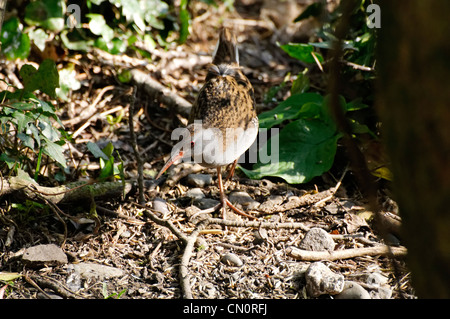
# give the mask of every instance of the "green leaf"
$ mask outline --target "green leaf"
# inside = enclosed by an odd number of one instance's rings
[[[0,156],[0,161],[2,161],[6,163],[9,169],[11,169],[15,166],[16,162],[16,160],[10,157],[5,153],[1,153]]]
[[[30,52],[31,48],[30,40],[27,34],[22,33],[22,26],[20,23],[18,18],[13,17],[3,23],[1,30],[1,48],[2,52],[8,60],[23,59],[27,58]]]
[[[41,26],[46,29],[56,32],[60,32],[64,27],[64,14],[66,10],[65,0],[35,0],[37,1],[32,1],[26,6],[25,11],[25,22],[31,25]]]
[[[64,155],[64,151],[63,147],[51,141],[45,137],[43,137],[44,143],[42,150],[44,153],[64,167],[64,168],[67,167],[66,162],[65,156]]]
[[[21,132],[17,134],[17,137],[22,141],[23,145],[31,149],[32,150],[34,150],[35,145],[34,140],[31,136]]]
[[[114,176],[114,159],[112,156],[106,161],[102,159],[104,158],[100,158],[100,163],[101,171],[99,175],[99,178],[102,179]]]
[[[187,0],[181,0],[181,2],[180,7],[181,7],[179,15],[180,19],[180,33],[178,42],[181,43],[185,43],[189,34],[190,15],[188,10],[187,9]]]
[[[114,35],[114,30],[108,26],[103,16],[99,14],[87,14],[86,16],[91,19],[90,20],[89,25],[90,31],[96,35],[102,36],[102,38],[106,41],[104,42],[109,42],[113,39]]]
[[[293,83],[291,89],[291,93],[292,95],[306,92],[309,88],[310,81],[308,76],[306,74],[308,71],[307,67],[303,72],[298,74],[297,78]]]
[[[299,94],[292,95],[273,109],[269,111],[261,113],[259,116],[259,126],[262,128],[269,128],[279,124],[286,120],[293,119],[297,118],[299,113],[304,105],[308,103],[315,103],[322,104],[323,98],[320,94],[314,93],[301,93]]]
[[[292,57],[309,64],[316,63],[316,62],[312,54],[313,52],[321,64],[324,60],[321,54],[317,52],[315,52],[314,53],[314,48],[313,46],[309,44],[297,43],[290,43],[288,44],[282,45],[280,46],[286,53]]]
[[[337,146],[337,141],[341,136],[335,129],[319,119],[300,119],[290,123],[279,132],[279,146],[277,152],[279,159],[266,164],[260,163],[255,164],[253,170],[249,170],[241,168],[246,175],[251,178],[258,179],[268,176],[274,176],[282,178],[287,182],[292,184],[305,183],[329,170],[333,164]],[[274,137],[272,137],[267,144],[267,148],[271,149]]]
[[[114,150],[114,146],[113,145],[110,141],[102,150],[104,154],[110,158],[112,155]]]
[[[39,49],[39,50],[43,52],[45,50],[46,40],[49,39],[50,35],[46,33],[43,29],[39,28],[35,28],[37,29],[31,30],[28,33],[29,38],[33,41],[33,42]]]
[[[31,122],[34,122],[34,119],[31,117],[19,111],[15,111],[12,113],[12,117],[16,120],[12,121],[15,122],[17,125],[17,132],[23,132],[27,124]]]
[[[59,87],[55,91],[58,97],[65,101],[68,101],[68,96],[71,91],[75,91],[81,88],[81,84],[76,78],[76,72],[73,64],[69,64],[68,66],[60,70],[59,71]]]
[[[86,146],[87,146],[88,150],[97,158],[101,158],[107,161],[109,160],[109,156],[106,155],[98,146],[98,145],[92,142],[88,142]]]
[[[31,65],[27,64],[23,65],[19,72],[19,73],[23,80],[24,88],[24,92],[32,92],[36,90],[39,90],[44,93],[48,94],[51,98],[56,98],[56,94],[55,90],[59,85],[59,75],[54,61],[49,59],[45,59],[40,65],[38,71]]]

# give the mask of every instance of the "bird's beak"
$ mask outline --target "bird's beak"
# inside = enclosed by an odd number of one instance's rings
[[[179,152],[173,154],[165,164],[158,174],[155,179],[157,179],[173,164],[178,160],[183,157],[184,153],[183,151],[179,151]]]

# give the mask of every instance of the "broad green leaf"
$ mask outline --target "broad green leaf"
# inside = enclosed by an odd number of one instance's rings
[[[6,163],[9,169],[12,169],[16,163],[16,160],[10,157],[5,153],[1,153],[0,156],[0,161],[2,161]]]
[[[31,122],[34,122],[34,119],[31,117],[19,111],[15,111],[12,113],[12,117],[16,120],[14,121],[17,125],[17,131],[19,132],[23,132],[27,124]]]
[[[308,103],[315,103],[322,104],[323,98],[320,94],[314,93],[301,93],[299,94],[292,95],[273,109],[269,111],[261,113],[259,116],[259,126],[262,128],[270,128],[281,123],[286,120],[293,119],[297,118],[299,113],[304,105]]]
[[[19,59],[23,59],[27,58],[30,52],[31,47],[30,40],[27,34],[22,32],[22,26],[20,23],[18,18],[13,17],[8,20],[4,22],[1,31],[1,50],[7,59],[12,60]]]
[[[299,73],[296,80],[294,80],[290,91],[291,91],[291,95],[302,93],[308,91],[310,83],[309,77],[307,75],[308,69],[306,68],[303,72]]]
[[[106,154],[108,157],[109,159],[112,155],[114,150],[114,147],[112,143],[110,141],[102,150],[104,154]]]
[[[40,90],[41,92],[45,93],[54,98],[56,97],[55,89],[59,86],[59,75],[54,61],[49,59],[45,59],[40,65],[38,71],[32,66],[28,64],[23,65],[19,72],[19,73],[23,80],[24,88],[25,92],[32,92],[36,90]]]
[[[29,38],[33,41],[33,42],[39,49],[39,50],[43,52],[45,50],[46,40],[51,36],[45,32],[42,28],[37,28],[33,30],[30,30],[28,33]]]
[[[49,140],[53,142],[56,142],[60,140],[60,134],[58,130],[52,126],[51,122],[49,120],[45,121],[42,117],[38,124],[38,126],[43,136]]]
[[[18,133],[17,136],[22,142],[24,146],[25,146],[31,149],[32,150],[34,150],[35,146],[35,142],[33,138],[29,135],[24,133]]]
[[[71,91],[75,91],[81,88],[81,84],[76,78],[76,72],[73,64],[69,64],[68,66],[60,70],[59,71],[59,88],[56,89],[56,93],[58,97],[65,101],[68,101],[68,95]]]
[[[64,155],[64,151],[63,147],[55,143],[44,137],[43,139],[45,142],[42,149],[44,153],[64,167],[64,168],[67,167],[66,162],[65,156]]]
[[[86,146],[87,146],[88,150],[97,158],[101,158],[107,161],[109,160],[109,156],[106,155],[98,146],[98,145],[92,142],[88,142]]]
[[[59,32],[64,29],[65,18],[64,14],[66,10],[65,0],[35,0],[37,1],[32,1],[26,6],[25,11],[25,21],[30,25],[36,25],[55,32]]]
[[[268,176],[274,176],[282,178],[287,182],[292,184],[305,183],[329,170],[333,164],[337,146],[337,142],[341,135],[334,129],[321,120],[315,119],[310,120],[300,119],[290,123],[280,131],[279,136],[278,161],[273,161],[266,164],[259,163],[255,164],[253,170],[249,170],[241,168],[246,175],[251,178],[258,179]],[[268,149],[271,149],[273,137],[268,141]]]
[[[309,44],[297,43],[288,43],[290,44],[281,45],[280,47],[289,55],[294,58],[304,62],[307,63],[311,64],[316,63],[316,62],[312,54],[314,51],[314,47],[313,46]],[[321,54],[317,52],[314,53],[315,54],[319,62],[323,62],[324,60]]]
[[[102,159],[104,158],[100,158],[100,163],[101,171],[99,177],[101,179],[110,177],[114,176],[114,159],[115,158],[111,157],[106,161]]]
[[[86,16],[91,19],[90,20],[89,25],[90,31],[96,35],[102,36],[105,41],[105,42],[109,42],[113,39],[114,35],[114,30],[110,27],[107,24],[103,16],[99,14],[87,14]]]

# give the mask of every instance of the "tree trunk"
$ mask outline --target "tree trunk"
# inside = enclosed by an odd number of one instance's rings
[[[381,26],[379,32],[377,68],[379,72],[377,87],[377,106],[383,127],[383,137],[391,160],[394,177],[394,190],[403,220],[403,235],[408,251],[408,261],[412,276],[412,283],[419,297],[428,298],[450,298],[450,104],[450,24],[448,19],[450,12],[450,1],[434,0],[421,0],[399,1],[386,0],[380,2],[381,12]]]

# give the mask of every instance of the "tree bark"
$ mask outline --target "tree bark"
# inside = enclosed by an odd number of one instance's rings
[[[450,298],[450,109],[450,24],[448,18],[450,11],[450,1],[434,0],[425,1],[421,0],[399,1],[386,0],[380,2],[381,12],[381,25],[377,50],[377,68],[379,72],[377,82],[377,105],[383,128],[383,138],[391,160],[394,177],[394,190],[402,218],[404,239],[408,250],[408,262],[412,275],[412,283],[419,297],[428,298]]]

